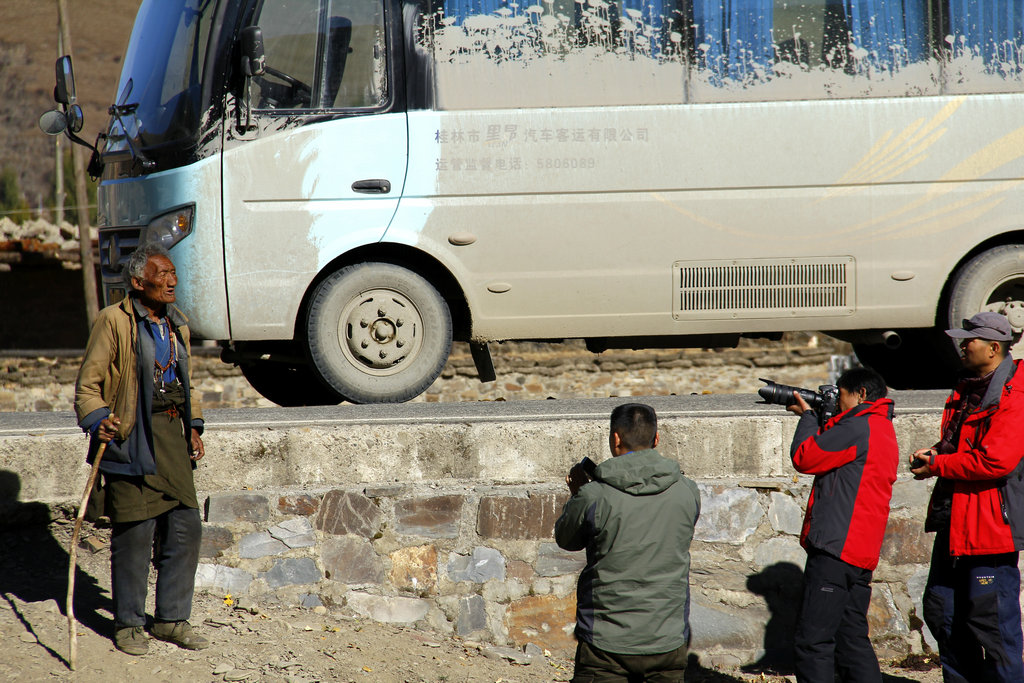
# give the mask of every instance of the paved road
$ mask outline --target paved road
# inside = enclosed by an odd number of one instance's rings
[[[783,413],[781,406],[759,404],[757,396],[750,394],[707,395],[529,401],[448,403],[417,403],[374,405],[348,405],[308,408],[279,408],[216,410],[206,412],[207,428],[291,427],[366,424],[442,424],[482,422],[501,422],[564,419],[568,420],[605,419],[615,405],[628,401],[638,401],[651,404],[662,417],[710,417],[763,416],[773,412]],[[73,414],[67,411],[46,413],[0,413],[0,436],[49,435],[77,432]],[[939,413],[946,395],[945,391],[904,391],[891,393],[898,414]]]

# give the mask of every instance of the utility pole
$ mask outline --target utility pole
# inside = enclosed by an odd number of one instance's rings
[[[55,198],[55,222],[59,229],[64,220],[64,207],[65,201],[63,152],[61,142],[64,136],[54,135],[55,151],[55,190],[54,194]],[[58,43],[57,58],[63,56],[63,51],[64,47],[63,38],[60,34],[60,26],[58,26]]]
[[[93,263],[87,187],[86,184],[84,150],[81,145],[72,145],[79,232],[80,257],[82,269],[84,294],[88,326],[90,331],[98,315],[99,310],[97,297],[95,268]],[[72,44],[69,24],[70,20],[66,0],[57,0],[58,18],[61,39],[66,54],[72,55]]]

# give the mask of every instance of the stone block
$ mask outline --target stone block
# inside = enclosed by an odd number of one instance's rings
[[[867,616],[870,636],[906,636],[910,630],[903,616],[896,605],[888,585],[873,584],[872,593]]]
[[[467,581],[482,583],[492,579],[505,580],[505,563],[504,558],[498,550],[479,546],[473,549],[472,556],[459,555],[453,552],[449,557],[447,568],[447,575],[452,582]]]
[[[275,555],[285,552],[288,548],[285,544],[274,538],[267,532],[256,532],[243,536],[239,543],[239,557],[249,559]]]
[[[924,641],[933,652],[938,652],[938,644],[930,629],[923,623],[923,597],[930,569],[929,567],[921,567],[906,580],[906,589],[911,599],[914,611],[910,618],[910,627],[915,630],[920,629]]]
[[[549,577],[567,574],[578,574],[586,565],[586,551],[567,551],[560,548],[554,543],[542,543],[539,548],[536,563],[536,573],[541,576]]]
[[[220,565],[202,563],[197,566],[195,585],[196,589],[235,595],[244,594],[248,589],[253,579],[253,575],[244,570]]]
[[[272,568],[262,576],[271,588],[276,589],[290,585],[302,585],[318,583],[322,579],[322,575],[311,558],[286,558],[277,560]]]
[[[455,630],[457,635],[463,636],[486,629],[487,619],[484,598],[479,595],[473,595],[459,599],[458,615]]]
[[[324,606],[322,601],[318,595],[309,593],[305,593],[298,596],[300,606],[304,608],[313,609],[317,607],[322,607]]]
[[[508,607],[505,618],[509,637],[519,648],[531,642],[545,649],[567,656],[574,651],[576,643],[574,633],[576,618],[575,612],[576,606],[575,596],[558,597],[551,595],[530,596],[511,602]]]
[[[806,553],[795,537],[787,536],[770,538],[757,545],[754,551],[754,565],[759,570],[782,563],[792,564],[802,568],[806,560]]]
[[[389,573],[390,582],[396,589],[421,593],[432,593],[436,589],[437,577],[437,552],[433,544],[399,549],[390,555],[392,567]]]
[[[763,648],[766,624],[771,625],[771,616],[767,610],[757,610],[749,607],[744,609],[727,608],[723,606],[713,607],[691,600],[690,622],[692,635],[691,650],[730,650],[751,651]]]
[[[379,622],[411,624],[423,619],[429,613],[430,603],[426,600],[404,597],[371,595],[366,593],[351,591],[346,596],[347,606],[360,615],[367,617]]]
[[[215,558],[221,556],[234,542],[234,537],[231,531],[223,527],[208,525],[204,525],[202,531],[202,535],[200,547],[200,558]]]
[[[511,560],[506,562],[506,578],[514,580],[519,580],[524,582],[528,582],[532,581],[536,574],[533,568],[529,563],[519,560]]]
[[[908,509],[923,515],[927,508],[930,498],[934,480],[921,481],[901,478],[894,483],[892,497],[890,505],[892,509]],[[902,468],[906,466],[906,462],[901,460],[901,477],[902,475]]]
[[[799,536],[802,528],[804,512],[799,503],[790,495],[778,492],[771,492],[768,513],[769,521],[776,532]]]
[[[552,493],[533,494],[528,497],[500,496],[488,496],[481,498],[478,510],[477,523],[477,532],[481,537],[513,540],[526,539],[530,540],[553,538],[554,524],[560,515],[568,495],[568,493]]]
[[[319,509],[320,501],[318,497],[307,494],[292,494],[278,497],[278,509],[282,514],[308,516],[313,515]]]
[[[399,534],[419,536],[430,538],[455,538],[458,534],[464,500],[462,495],[445,495],[426,498],[416,498],[397,502],[394,507],[396,522],[395,531]]]
[[[337,535],[354,534],[372,539],[378,532],[381,521],[381,512],[371,499],[361,494],[340,490],[333,490],[325,494],[316,519],[316,528],[327,533]]]
[[[317,542],[311,525],[307,518],[294,518],[285,521],[268,529],[269,535],[291,548],[311,547]]]
[[[321,551],[321,560],[327,578],[342,583],[350,584],[381,583],[384,577],[382,562],[368,540],[352,535],[324,540]]]
[[[931,535],[925,533],[923,522],[916,519],[909,519],[890,515],[887,524],[881,550],[881,558],[893,565],[906,564],[919,564],[930,563],[932,543],[933,539]]]
[[[269,500],[263,495],[247,493],[214,493],[207,498],[205,508],[206,522],[220,524],[228,524],[244,522],[255,523],[265,521],[269,518],[270,510]]]
[[[706,484],[698,484],[702,501],[701,513],[695,531],[695,539],[706,542],[721,542],[738,545],[744,543],[757,529],[764,515],[755,491],[736,487],[710,486]]]

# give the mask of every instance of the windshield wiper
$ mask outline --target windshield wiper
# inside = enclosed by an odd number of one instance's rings
[[[108,109],[108,114],[114,117],[120,126],[133,161],[138,163],[144,171],[152,171],[156,166],[155,162],[150,159],[140,150],[136,150],[121,115],[133,115],[138,108],[138,103],[124,103],[132,91],[133,85],[133,79],[129,78],[120,99],[121,104],[111,104]]]

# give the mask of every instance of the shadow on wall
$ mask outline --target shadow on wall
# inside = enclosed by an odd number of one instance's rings
[[[780,562],[765,568],[759,573],[748,576],[747,587],[752,593],[764,597],[771,615],[765,628],[764,643],[764,655],[757,662],[743,667],[746,672],[786,675],[793,673],[793,652],[795,629],[802,599],[803,569],[789,562]]]
[[[54,600],[66,616],[69,553],[51,533],[49,508],[45,504],[35,502],[23,503],[17,502],[21,487],[19,474],[0,469],[0,549],[0,599],[5,600],[26,631],[40,639],[31,622],[18,605]],[[75,580],[75,616],[80,625],[104,635],[113,632],[113,621],[99,611],[111,612],[112,605],[105,592],[100,588],[96,579],[78,568]],[[43,645],[52,657],[65,661],[63,656]]]
[[[765,568],[762,572],[748,576],[747,588],[753,593],[764,597],[771,615],[765,628],[764,645],[764,655],[755,663],[742,667],[744,672],[781,676],[794,674],[794,658],[793,651],[796,626],[802,601],[803,585],[803,569],[790,562],[780,562]],[[882,673],[882,683],[914,683],[914,679]],[[710,678],[696,678],[695,681],[715,681]]]

